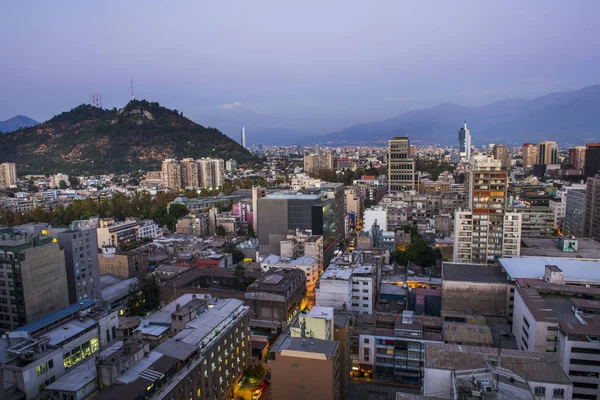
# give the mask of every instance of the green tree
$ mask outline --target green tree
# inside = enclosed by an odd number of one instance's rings
[[[223,225],[218,225],[216,229],[216,234],[219,236],[226,236],[227,234],[227,233]]]
[[[173,216],[176,219],[182,218],[188,214],[188,210],[186,206],[182,204],[176,203],[172,203],[169,207],[169,214]]]
[[[159,306],[160,284],[156,275],[146,272],[140,272],[137,276],[135,281],[131,283],[128,289],[129,297],[128,296],[127,307],[131,316],[143,316],[152,311],[156,310]]]
[[[67,188],[67,183],[63,180],[62,179],[59,183],[59,188],[64,190],[65,189]]]

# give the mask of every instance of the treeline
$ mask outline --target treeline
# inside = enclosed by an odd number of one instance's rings
[[[168,203],[177,198],[177,193],[171,193],[159,192],[154,199],[148,192],[142,192],[130,197],[117,193],[110,198],[77,200],[72,201],[69,205],[65,206],[59,204],[47,210],[36,206],[29,214],[13,213],[4,209],[0,208],[0,225],[11,226],[29,223],[48,223],[54,226],[69,226],[71,222],[97,216],[104,218],[111,217],[117,220],[124,220],[129,217],[141,219],[153,219],[160,226],[167,226],[170,230],[174,230],[177,219],[188,214],[185,206],[178,204],[173,204],[167,212]]]

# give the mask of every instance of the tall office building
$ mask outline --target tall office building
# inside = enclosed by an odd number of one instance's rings
[[[493,147],[493,155],[494,159],[501,161],[501,167],[507,169],[505,168],[510,168],[511,164],[511,159],[509,149],[507,146],[498,144]]]
[[[470,194],[469,205],[470,211],[456,211],[455,223],[454,262],[460,262],[490,264],[501,257],[516,257],[520,256],[521,222],[520,214],[506,212],[507,189],[508,181],[507,171],[502,169],[501,162],[488,156],[475,156],[472,161],[473,165],[470,173],[469,190]]]
[[[4,189],[9,188],[17,184],[17,179],[16,168],[15,163],[2,163],[0,166],[0,189]]]
[[[471,136],[470,131],[467,125],[466,120],[463,127],[459,131],[459,154],[461,159],[470,160],[471,158]]]
[[[182,189],[181,166],[176,159],[166,159],[162,162],[161,169],[161,174],[162,184],[163,188],[166,188],[174,190],[178,190]]]
[[[583,236],[591,238],[595,240],[600,240],[600,173],[592,177],[587,179],[586,197],[585,204],[585,210],[583,220]]]
[[[98,256],[97,239],[97,229],[94,228],[79,230],[70,230],[64,231],[58,234],[58,244],[64,248],[65,254],[66,274],[68,287],[69,303],[72,304],[87,299],[94,299],[101,300],[100,272]]]
[[[242,147],[246,148],[246,138],[245,125],[243,125],[241,129],[241,143]]]
[[[182,185],[183,188],[196,189],[200,187],[199,180],[199,167],[197,162],[192,158],[186,158],[181,160],[180,165],[181,169]]]
[[[0,233],[0,260],[2,267],[0,274],[0,301],[3,305],[0,309],[0,332],[5,332],[39,319],[49,314],[69,306],[69,299],[65,269],[65,257],[64,250],[48,236],[35,236],[24,234],[7,229]],[[94,254],[97,258],[97,251],[94,244]]]
[[[572,165],[577,169],[584,170],[585,166],[585,162],[586,146],[576,146],[568,149],[568,162]]]
[[[524,143],[523,146],[522,157],[523,161],[522,162],[524,167],[531,167],[538,163],[538,145],[531,143]]]
[[[544,141],[539,144],[538,155],[538,164],[545,165],[550,165],[558,163],[558,150],[556,142],[550,141]]]
[[[389,140],[388,149],[388,192],[393,193],[399,192],[407,190],[417,189],[415,170],[415,159],[410,156],[410,145],[408,137],[396,137],[393,139]]]
[[[199,170],[199,182],[201,187],[206,188],[217,188],[222,186],[224,181],[224,160],[220,159],[204,158],[198,160]]]
[[[585,160],[584,175],[588,178],[593,177],[600,172],[600,143],[593,144],[586,144]]]

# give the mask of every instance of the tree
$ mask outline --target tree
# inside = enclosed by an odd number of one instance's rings
[[[252,238],[255,238],[256,236],[253,226],[250,224],[249,223],[248,228],[247,235]]]
[[[158,278],[153,274],[146,272],[140,272],[135,281],[131,283],[128,289],[129,297],[128,296],[127,306],[130,315],[142,316],[158,308],[159,304],[160,286]]]
[[[63,189],[67,189],[67,183],[63,180],[62,179],[59,183],[59,188],[65,190]]]
[[[238,264],[235,268],[233,273],[234,281],[234,288],[237,290],[244,291],[247,287],[249,284],[247,279],[245,275],[245,269],[239,262]]]
[[[265,375],[266,375],[266,371],[262,363],[260,363],[255,366],[251,366],[246,370],[245,375],[250,383],[251,384],[256,384],[264,379]]]
[[[218,225],[216,229],[216,234],[219,236],[226,236],[227,234],[227,233],[223,225]]]
[[[423,239],[420,235],[412,235],[410,244],[406,250],[399,250],[394,252],[393,255],[395,261],[402,265],[406,265],[409,261],[424,267],[430,267],[435,266],[437,260],[443,258],[440,249],[432,249]]]
[[[188,210],[186,206],[182,204],[176,203],[172,203],[169,207],[169,214],[173,216],[176,219],[182,218],[188,214]]]

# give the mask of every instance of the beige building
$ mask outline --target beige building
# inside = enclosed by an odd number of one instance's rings
[[[286,335],[281,335],[271,349],[272,360],[271,365],[272,382],[271,387],[272,400],[341,400],[339,357],[339,343],[335,341],[310,338],[293,337]]]
[[[576,146],[568,149],[568,157],[569,163],[577,169],[583,170],[585,167],[585,162],[586,146]]]
[[[2,163],[0,166],[0,189],[10,188],[11,186],[15,186],[17,183],[17,179],[16,168],[15,163]]]
[[[537,144],[529,143],[525,143],[523,146],[522,157],[523,161],[522,162],[524,167],[533,167],[538,161],[538,148]]]
[[[100,275],[109,274],[125,279],[135,277],[138,272],[148,269],[149,265],[148,254],[142,251],[131,250],[133,251],[120,251],[113,254],[106,255],[102,253],[98,253]]]
[[[510,168],[511,164],[511,159],[509,150],[508,146],[498,144],[494,146],[493,151],[493,155],[494,159],[502,161],[501,162],[501,167],[507,169],[505,168]]]
[[[396,137],[388,142],[388,193],[395,193],[407,190],[417,189],[417,184],[415,174],[415,160],[410,155],[410,146],[408,137]]]
[[[304,155],[304,172],[309,174],[311,173],[315,173],[321,170],[327,169],[332,170],[334,169],[334,157],[332,153],[326,153],[322,154],[319,152],[316,154]]]
[[[185,188],[195,189],[199,187],[199,167],[197,163],[194,159],[191,158],[181,159],[180,165],[181,167],[182,187]]]
[[[538,164],[546,165],[559,164],[558,157],[558,148],[556,142],[550,141],[544,141],[539,144],[538,149]]]
[[[166,159],[162,162],[161,169],[162,187],[174,190],[178,190],[182,189],[181,165],[174,159]]]
[[[224,181],[224,175],[225,169],[224,164],[224,160],[220,159],[204,158],[197,160],[199,168],[199,183],[202,188],[217,188],[222,186]]]

